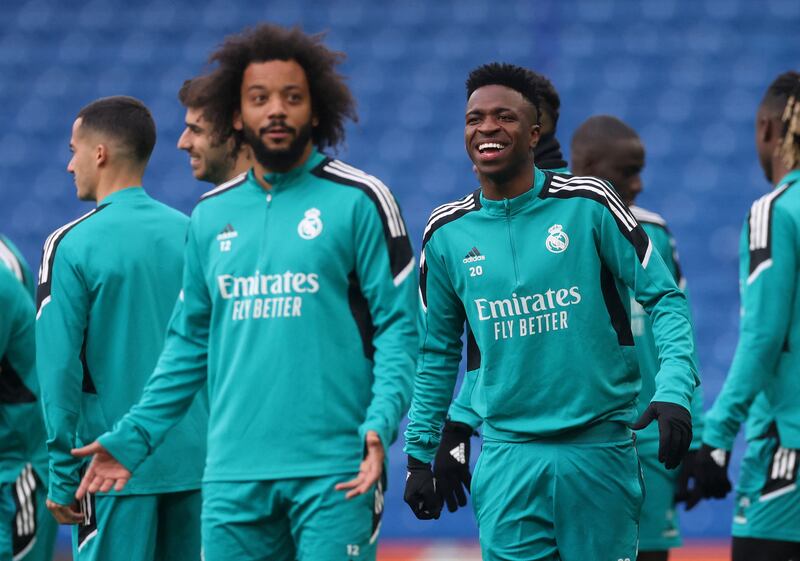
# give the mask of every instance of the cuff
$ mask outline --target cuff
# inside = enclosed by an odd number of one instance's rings
[[[123,418],[113,431],[101,435],[97,440],[108,452],[128,470],[133,473],[146,458],[149,454],[150,450],[146,440],[137,427]]]

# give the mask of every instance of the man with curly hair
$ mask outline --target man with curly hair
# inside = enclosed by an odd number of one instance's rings
[[[569,561],[635,559],[643,491],[632,431],[657,420],[660,434],[659,461],[674,469],[688,450],[692,435],[689,405],[697,380],[692,333],[686,298],[644,231],[607,181],[534,168],[534,149],[540,137],[540,99],[532,72],[514,65],[493,63],[474,69],[468,79],[464,145],[477,170],[481,189],[434,210],[425,230],[420,261],[421,329],[420,354],[405,443],[409,463],[404,498],[419,519],[438,518],[444,501],[431,467],[452,395],[462,351],[461,332],[467,323],[467,369],[478,371],[469,403],[483,423],[483,447],[471,484],[472,501],[478,522],[484,561],[541,559]],[[637,399],[641,386],[630,322],[621,290],[624,284],[651,317],[660,363],[655,395],[637,422]]]
[[[392,193],[379,179],[319,151],[343,142],[345,119],[356,119],[353,97],[336,67],[344,56],[323,46],[321,37],[272,25],[260,25],[228,38],[210,58],[217,65],[204,80],[205,116],[215,131],[232,124],[252,150],[255,162],[249,172],[204,194],[192,214],[187,243],[182,296],[158,365],[141,400],[114,429],[77,453],[95,455],[77,495],[121,487],[183,413],[192,396],[208,382],[210,409],[207,462],[203,485],[203,547],[206,560],[374,560],[383,502],[385,451],[394,439],[411,397],[417,338],[414,314],[416,299],[414,260],[404,221]]]

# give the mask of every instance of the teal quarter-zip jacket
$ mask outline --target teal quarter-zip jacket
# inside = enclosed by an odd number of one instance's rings
[[[606,181],[536,170],[533,188],[517,198],[499,201],[487,200],[479,191],[434,211],[424,234],[420,278],[420,356],[406,438],[406,452],[423,461],[430,461],[438,445],[440,428],[451,398],[461,353],[460,335],[465,321],[468,325],[467,370],[478,370],[470,405],[484,423],[484,438],[513,442],[553,437],[605,421],[634,422],[641,383],[622,283],[630,287],[638,300],[651,316],[661,364],[654,400],[676,403],[688,409],[697,380],[692,333],[686,299],[644,231]]]
[[[800,266],[800,170],[794,170],[782,178],[775,189],[754,203],[743,226],[740,245],[741,316],[738,341],[730,371],[719,395],[706,417],[703,441],[714,447],[730,450],[742,423],[747,421],[746,434],[748,441],[761,437],[775,424],[781,445],[786,448],[800,448],[800,407],[796,404],[800,393],[800,278],[797,271]]]
[[[130,470],[157,447],[195,392],[208,380],[210,411],[206,481],[264,480],[356,472],[363,457],[365,432],[376,430],[386,449],[396,437],[399,423],[409,404],[417,340],[414,320],[416,287],[414,259],[398,204],[384,184],[374,177],[315,151],[303,165],[287,173],[264,176],[271,188],[265,191],[251,172],[205,194],[192,213],[186,252],[181,310],[171,324],[166,346],[142,400],[101,443]]]
[[[80,461],[71,456],[70,449],[92,442],[112,427],[140,397],[163,346],[167,324],[181,288],[183,247],[189,218],[149,197],[141,187],[131,187],[110,194],[93,211],[55,231],[45,242],[37,292],[38,314],[36,323],[37,365],[42,391],[50,459],[49,498],[59,504],[71,504],[79,482]],[[121,494],[163,493],[199,488],[203,470],[207,421],[207,405],[198,399],[159,452],[148,459]]]

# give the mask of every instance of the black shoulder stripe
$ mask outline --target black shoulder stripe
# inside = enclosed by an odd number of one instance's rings
[[[456,220],[469,213],[475,211],[480,210],[481,206],[480,199],[480,188],[462,198],[457,200],[440,206],[434,209],[426,225],[423,235],[422,247],[424,247],[430,239],[435,231],[445,225]]]
[[[339,184],[355,188],[363,192],[374,205],[381,220],[388,251],[391,270],[395,284],[399,285],[413,270],[414,257],[406,227],[402,214],[395,198],[387,186],[377,178],[366,173],[359,169],[338,160],[326,158],[311,171],[312,175]]]
[[[772,263],[772,218],[775,201],[786,192],[790,184],[786,184],[762,197],[753,203],[748,217],[749,237],[749,273],[747,284],[752,283],[762,271],[768,268]]]
[[[419,276],[419,288],[421,301],[424,309],[427,310],[427,276],[428,268],[425,253],[425,248],[435,231],[445,225],[481,208],[480,197],[480,188],[458,200],[439,206],[432,212],[424,231],[421,252]]]
[[[52,272],[57,248],[60,243],[69,231],[81,223],[109,206],[112,203],[107,203],[99,206],[74,221],[69,223],[54,231],[47,239],[44,244],[41,262],[40,266],[36,301],[37,313],[41,310],[43,303],[49,300],[51,289]]]
[[[629,318],[620,294],[618,290],[612,273],[605,263],[601,263],[600,279],[601,283],[601,289],[605,305],[609,315],[610,322],[617,336],[619,346],[634,346],[634,341]]]
[[[241,174],[226,182],[219,185],[213,189],[203,194],[198,201],[198,204],[203,201],[221,194],[242,185],[246,182],[248,171]]]
[[[592,177],[572,176],[545,171],[546,177],[545,184],[539,196],[541,199],[550,198],[569,199],[578,197],[592,200],[602,205],[608,209],[613,217],[620,231],[632,244],[641,263],[646,266],[648,262],[652,248],[648,237],[634,216],[621,200],[615,190],[608,182]]]

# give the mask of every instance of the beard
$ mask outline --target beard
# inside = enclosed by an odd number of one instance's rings
[[[286,172],[297,164],[312,137],[312,125],[310,121],[297,130],[282,123],[282,127],[296,135],[287,148],[276,150],[266,148],[260,136],[266,133],[269,127],[278,123],[272,123],[268,126],[260,128],[258,133],[246,125],[243,126],[243,140],[252,148],[255,159],[268,170],[276,172]]]

